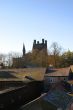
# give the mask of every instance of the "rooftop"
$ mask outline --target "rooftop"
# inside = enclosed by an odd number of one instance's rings
[[[62,110],[66,110],[69,106],[71,102],[72,104],[73,100],[72,96],[71,96],[67,94],[66,93],[66,92],[58,90],[53,90],[55,91],[51,91],[47,93],[45,93],[36,99],[26,104],[19,109],[20,110],[56,110],[58,108],[62,108]]]
[[[73,73],[73,65],[70,65],[70,68]]]
[[[66,67],[68,68],[64,68],[54,69],[48,69],[48,72],[44,75],[47,76],[68,76],[69,75],[70,67]]]
[[[69,84],[73,84],[73,80],[69,80],[68,82]]]
[[[19,87],[11,87],[1,90],[0,89],[0,94],[6,93],[14,90],[18,90],[17,89],[25,87],[26,85]]]
[[[66,94],[66,92],[58,90],[56,90],[48,92],[46,96],[44,96],[44,100],[48,102],[49,103],[50,103],[54,105],[58,108],[62,108],[62,110],[66,110],[66,109],[70,103],[71,102],[73,102],[73,99],[70,95]]]
[[[46,69],[44,68],[26,68],[20,69],[22,68],[18,69],[7,69],[3,70],[5,69],[2,70],[1,68],[0,73],[0,80],[5,80],[3,81],[10,80],[15,80],[13,81],[17,80],[15,81],[21,80],[25,80],[25,76],[28,76],[37,81],[40,81],[44,79],[44,77]]]

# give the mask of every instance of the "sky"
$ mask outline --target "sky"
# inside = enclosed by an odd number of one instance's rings
[[[53,42],[57,42],[60,45],[65,49],[68,50],[69,48],[72,52],[73,50],[73,13],[73,0],[0,0],[0,53],[18,52],[22,53],[23,43],[25,44],[26,52],[31,51],[32,49],[33,44],[33,40],[39,40],[41,43],[43,37],[48,43],[48,48],[49,50],[50,46]]]

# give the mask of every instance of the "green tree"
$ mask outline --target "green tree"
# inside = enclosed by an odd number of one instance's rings
[[[63,67],[67,67],[68,66],[73,65],[73,51],[72,53],[69,49],[68,51],[63,53],[61,57],[61,64]]]

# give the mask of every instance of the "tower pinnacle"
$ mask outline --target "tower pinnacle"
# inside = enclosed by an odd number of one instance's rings
[[[25,46],[23,42],[23,56],[25,56]]]

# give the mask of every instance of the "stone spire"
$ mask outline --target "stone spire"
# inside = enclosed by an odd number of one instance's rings
[[[25,46],[23,42],[23,56],[25,56]]]

